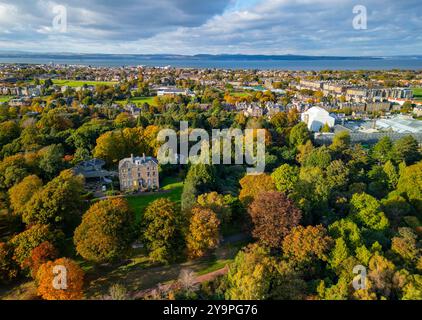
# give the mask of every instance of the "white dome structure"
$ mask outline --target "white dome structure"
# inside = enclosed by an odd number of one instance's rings
[[[301,114],[301,120],[307,124],[309,130],[314,132],[318,132],[326,123],[330,128],[334,127],[335,123],[335,118],[331,116],[330,115],[326,110],[320,107],[313,107]]]

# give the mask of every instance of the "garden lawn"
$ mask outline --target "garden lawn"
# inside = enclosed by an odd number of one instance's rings
[[[89,85],[95,86],[96,85],[106,85],[111,86],[115,84],[117,84],[117,82],[97,81],[74,80],[73,80],[53,80],[53,83],[56,85],[74,87],[80,87],[84,85],[84,84]]]
[[[414,96],[415,100],[422,101],[422,88],[414,88],[413,91]]]
[[[13,97],[11,96],[0,96],[0,103],[2,103],[10,101]]]
[[[142,104],[146,103],[152,106],[156,106],[156,104],[154,102],[154,97],[134,97],[130,99],[130,102],[135,104],[139,106],[140,105],[144,105]],[[126,100],[117,100],[119,101],[114,101],[118,104],[126,104]]]
[[[148,205],[152,202],[158,199],[163,198],[167,198],[174,202],[180,204],[183,187],[183,182],[173,178],[167,178],[163,180],[161,188],[160,187],[161,192],[142,194],[133,196],[129,196],[126,198],[132,208],[135,212],[137,221],[140,221],[145,210]]]

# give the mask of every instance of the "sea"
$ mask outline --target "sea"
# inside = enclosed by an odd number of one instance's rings
[[[95,57],[85,58],[77,55],[73,56],[68,55],[65,57],[44,57],[40,56],[34,57],[6,57],[0,56],[0,63],[41,64],[77,65],[109,67],[138,66],[163,67],[192,68],[233,69],[282,70],[390,70],[394,69],[409,70],[422,70],[422,59],[402,58],[368,59],[351,59],[331,60],[327,59],[315,60],[259,60],[219,59],[211,59],[191,58],[187,57],[174,59],[168,58],[153,59],[142,57],[134,57],[130,58],[126,57]]]

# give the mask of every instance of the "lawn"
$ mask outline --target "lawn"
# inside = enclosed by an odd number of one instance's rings
[[[0,103],[2,103],[10,101],[13,97],[11,96],[0,96]]]
[[[422,101],[422,88],[414,88],[413,91],[414,96],[415,100]]]
[[[146,207],[152,202],[158,199],[163,198],[167,198],[174,202],[180,204],[183,187],[183,182],[174,178],[165,178],[161,185],[161,192],[153,193],[142,195],[131,196],[127,197],[129,204],[135,212],[137,221],[141,221],[140,220]]]
[[[240,98],[250,96],[250,93],[244,92],[234,92],[230,94],[234,97]]]
[[[156,106],[156,104],[154,102],[154,97],[134,97],[130,99],[130,103],[131,102],[139,106],[140,105],[144,105],[142,104],[147,103],[152,106]],[[115,101],[116,103],[121,104],[126,104],[126,100],[118,100],[120,101]]]
[[[84,85],[84,84],[89,85],[95,86],[96,85],[106,85],[111,86],[115,84],[117,84],[117,82],[97,81],[74,80],[53,80],[53,83],[56,85],[63,86],[76,87],[80,87]]]

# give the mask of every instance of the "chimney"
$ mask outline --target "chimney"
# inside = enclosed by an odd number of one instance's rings
[[[135,155],[131,154],[131,158],[132,164],[134,161],[134,156]]]
[[[146,157],[144,152],[143,154],[143,158],[144,162],[146,161]]]

